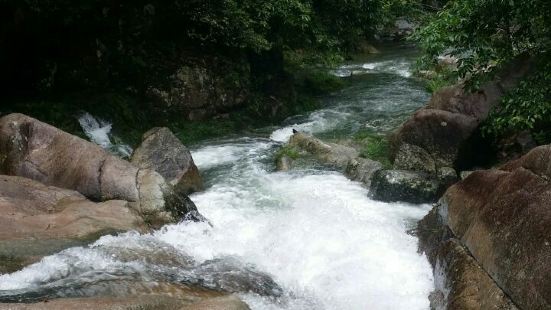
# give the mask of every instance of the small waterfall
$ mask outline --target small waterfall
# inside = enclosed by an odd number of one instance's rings
[[[103,148],[116,155],[126,158],[130,157],[133,151],[131,147],[122,143],[113,143],[112,141],[113,137],[111,133],[112,127],[112,123],[96,117],[87,112],[85,112],[77,118],[84,132],[91,142],[97,144]]]

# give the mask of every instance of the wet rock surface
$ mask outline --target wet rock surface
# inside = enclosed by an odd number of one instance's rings
[[[425,173],[402,170],[379,170],[374,173],[371,183],[370,191],[374,199],[388,202],[399,201],[414,203],[424,203],[436,201],[441,191],[441,184],[439,180]]]
[[[115,310],[124,309],[148,309],[171,310],[183,309],[198,310],[248,310],[248,306],[236,296],[225,293],[192,286],[166,283],[162,282],[142,282],[112,281],[112,283],[104,284],[103,288],[118,288],[117,292],[111,292],[100,296],[86,297],[57,298],[27,303],[0,303],[0,309],[29,310],[56,309],[88,309],[92,310],[101,309]]]
[[[431,308],[436,309],[459,310],[498,309],[503,310],[516,310],[518,309],[507,296],[478,264],[470,255],[468,251],[455,239],[450,239],[443,244],[439,249],[436,257],[435,272],[435,277],[436,291],[431,294]]]
[[[14,271],[47,255],[52,254],[64,248],[88,243],[107,233],[132,230],[145,231],[146,226],[141,217],[128,206],[128,202],[119,200],[113,200],[97,203],[90,201],[78,192],[44,185],[36,181],[20,177],[0,175],[0,258],[0,272]]]
[[[445,245],[442,231],[449,229],[450,233],[472,257],[474,261],[520,309],[547,309],[551,307],[551,281],[548,276],[551,271],[548,263],[551,259],[551,182],[551,144],[534,149],[519,159],[508,163],[496,169],[474,171],[446,191],[437,210],[432,212],[420,222],[421,240],[422,248],[433,262],[438,255],[449,262],[455,258],[447,256],[450,251],[444,249]],[[499,293],[488,293],[484,302],[499,310]],[[450,278],[458,268],[451,268],[443,274]],[[469,287],[469,277],[459,284]],[[431,235],[428,223],[436,223]],[[433,219],[435,214],[441,216],[440,220]]]
[[[371,179],[375,173],[383,168],[382,164],[376,161],[365,158],[358,157],[349,161],[345,171],[346,176],[353,180],[363,182],[368,188],[371,184]]]
[[[323,163],[339,169],[345,170],[350,160],[358,157],[359,153],[354,148],[332,143],[325,142],[310,135],[298,132],[292,135],[289,141],[290,146],[307,152],[313,155],[318,160]]]
[[[395,132],[392,138],[393,153],[396,167],[406,167],[413,163],[422,163],[421,168],[426,171],[426,166],[433,166],[427,158],[432,158],[437,167],[455,167],[467,164],[476,151],[476,147],[471,140],[480,123],[486,119],[491,109],[498,104],[503,95],[518,84],[522,77],[531,71],[533,60],[525,56],[519,56],[516,61],[501,70],[495,79],[482,86],[480,90],[472,93],[464,89],[462,84],[444,88],[434,93],[428,104],[418,111]],[[425,151],[408,152],[404,151],[404,145],[412,145]]]
[[[100,201],[116,199],[128,201],[130,206],[143,216],[146,221],[155,225],[175,221],[181,213],[196,211],[195,205],[181,204],[171,205],[168,201],[174,196],[181,196],[186,194],[175,192],[162,176],[152,170],[140,169],[130,163],[108,153],[99,146],[62,131],[54,127],[22,114],[11,114],[0,118],[0,170],[5,174],[26,177],[46,184],[75,190],[92,200]]]
[[[131,163],[142,169],[149,169],[154,170],[162,176],[172,185],[176,187],[178,191],[188,194],[193,192],[200,191],[204,188],[202,179],[198,169],[194,162],[190,152],[172,132],[167,127],[160,127],[151,129],[143,135],[143,140],[140,146],[136,149],[132,155]]]

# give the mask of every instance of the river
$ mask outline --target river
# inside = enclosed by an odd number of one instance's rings
[[[213,224],[186,222],[167,226],[150,234],[126,233],[115,236],[105,236],[89,246],[67,249],[13,274],[0,275],[0,296],[41,296],[73,296],[82,294],[82,285],[114,278],[172,281],[196,284],[235,291],[253,309],[429,309],[428,295],[433,288],[432,270],[424,255],[417,253],[417,238],[407,232],[429,211],[429,205],[378,202],[369,198],[367,189],[357,182],[350,181],[338,172],[315,166],[302,167],[288,172],[275,172],[274,156],[278,149],[290,136],[293,128],[331,139],[345,138],[364,128],[383,134],[398,126],[404,119],[428,100],[428,94],[421,83],[412,78],[409,69],[416,54],[409,49],[393,48],[380,54],[342,66],[333,73],[349,80],[345,89],[322,99],[324,107],[307,115],[292,117],[279,126],[202,142],[192,147],[193,158],[205,178],[207,190],[190,196],[200,211]],[[140,258],[129,259],[129,253],[138,253]],[[160,259],[170,255],[170,264]]]

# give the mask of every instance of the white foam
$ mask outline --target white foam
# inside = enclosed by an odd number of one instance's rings
[[[112,128],[112,124],[103,120],[96,118],[89,113],[85,111],[78,119],[79,123],[84,131],[87,137],[93,142],[99,145],[104,148],[109,148],[112,144],[110,139],[109,134]]]
[[[112,128],[112,123],[106,121],[95,117],[89,113],[85,111],[78,119],[79,123],[81,126],[85,134],[93,143],[97,144],[103,148],[108,150],[118,155],[125,157],[130,157],[133,151],[131,147],[125,144],[113,144],[110,137]]]
[[[304,122],[292,124],[276,130],[271,133],[270,138],[271,140],[284,143],[288,141],[293,134],[293,129],[310,134],[318,133],[330,130],[336,128],[342,120],[346,119],[349,115],[349,113],[335,110],[333,109],[324,109],[311,113]]]
[[[379,73],[386,73],[395,74],[407,78],[411,77],[412,75],[410,67],[411,65],[409,61],[403,60],[387,60],[385,61],[373,62],[361,64],[354,64],[341,66],[334,70],[330,71],[330,73],[336,76],[341,77],[358,76],[356,75]]]
[[[243,151],[243,147],[236,146],[232,145],[223,145],[221,146],[208,146],[192,152],[192,156],[196,165],[200,168],[204,169],[224,164],[233,162],[239,158],[239,152]]]
[[[84,248],[78,247],[68,249],[54,255],[45,257],[40,261],[12,274],[8,274],[0,275],[0,290],[11,290],[29,288],[40,284],[54,281],[63,278],[80,270],[80,271],[105,269],[116,263],[110,257],[106,256],[100,252]]]
[[[171,246],[180,253],[191,256],[197,263],[216,258],[232,256],[244,263],[256,266],[257,270],[269,273],[284,290],[285,298],[279,300],[246,293],[238,294],[251,308],[261,310],[382,309],[429,309],[428,295],[433,289],[432,269],[425,257],[417,253],[417,239],[406,232],[410,226],[428,212],[429,206],[379,202],[369,199],[365,188],[337,173],[325,171],[270,172],[272,167],[266,163],[271,157],[274,146],[289,139],[293,128],[307,133],[316,133],[334,129],[351,117],[350,112],[343,112],[339,107],[313,112],[304,121],[273,131],[271,139],[249,138],[221,141],[200,148],[192,152],[195,162],[202,171],[215,167],[216,177],[210,180],[213,184],[205,191],[191,196],[201,213],[207,217],[213,225],[186,222],[167,226],[149,235],[134,233],[103,237],[89,248],[73,248],[49,257],[16,273],[0,276],[0,290],[29,288],[76,273],[88,270],[110,269],[128,265],[147,274],[147,268],[138,261],[124,263],[101,249],[114,246],[133,248],[161,246]],[[375,64],[372,70],[387,70],[399,73],[404,67],[395,63]]]
[[[248,177],[256,179],[257,188],[251,188],[221,185],[193,197],[199,209],[215,226],[211,229],[204,224],[183,224],[171,226],[156,235],[163,241],[182,249],[197,259],[206,260],[225,255],[234,255],[254,264],[273,275],[277,281],[301,300],[300,304],[322,305],[326,309],[428,309],[428,295],[432,288],[432,274],[430,266],[424,257],[417,253],[417,242],[415,238],[406,234],[406,220],[420,219],[428,211],[428,206],[414,206],[376,202],[368,199],[366,189],[338,174],[308,175],[277,173],[258,175],[251,173]]]

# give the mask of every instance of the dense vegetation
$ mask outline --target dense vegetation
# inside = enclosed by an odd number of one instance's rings
[[[339,84],[316,65],[337,61],[355,50],[362,40],[369,38],[414,2],[399,0],[291,0],[277,1],[243,0],[139,0],[135,1],[79,0],[0,0],[0,82],[4,89],[0,96],[9,106],[0,112],[19,111],[32,114],[71,131],[77,127],[67,116],[82,109],[111,118],[121,125],[130,124],[124,131],[140,125],[147,126],[161,122],[189,130],[189,124],[182,121],[182,115],[165,109],[148,99],[147,90],[153,85],[163,85],[180,68],[202,66],[219,79],[224,89],[243,88],[248,95],[244,115],[256,114],[251,120],[268,115],[272,118],[315,107],[311,95],[337,88]],[[278,110],[280,115],[267,114],[274,102],[283,102],[285,106]],[[219,121],[220,128],[233,127],[222,123],[247,123],[240,119],[231,121]]]
[[[487,136],[498,139],[521,130],[530,130],[540,143],[551,142],[551,96],[549,84],[551,77],[550,71],[551,65],[550,49],[551,45],[551,2],[546,0],[517,1],[491,0],[452,0],[423,27],[414,36],[424,51],[422,65],[433,68],[437,67],[437,57],[443,55],[450,55],[458,59],[457,70],[444,72],[444,80],[436,83],[440,86],[461,79],[466,80],[469,87],[474,90],[478,87],[503,65],[522,55],[528,55],[536,59],[538,63],[533,74],[522,83],[519,88],[506,97],[499,108],[494,110],[483,129]]]

